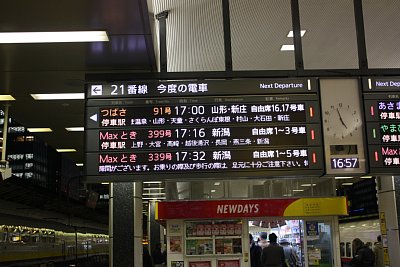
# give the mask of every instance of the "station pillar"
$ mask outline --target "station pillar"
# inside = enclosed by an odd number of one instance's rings
[[[384,256],[385,266],[392,266],[390,267],[400,266],[400,254],[398,253],[400,250],[400,242],[399,238],[400,220],[400,176],[379,176],[377,179],[377,184],[378,200],[380,224],[381,229],[382,241],[384,249]]]
[[[142,244],[142,183],[136,182],[132,183],[110,183],[110,208],[109,219],[110,252],[109,267],[143,267],[142,258],[143,249]]]

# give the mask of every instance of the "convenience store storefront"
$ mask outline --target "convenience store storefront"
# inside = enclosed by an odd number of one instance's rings
[[[287,239],[296,250],[304,266],[340,266],[338,215],[348,215],[347,202],[346,197],[333,197],[329,198],[297,198],[275,199],[223,200],[188,201],[170,201],[158,202],[156,206],[156,219],[165,221],[167,232],[167,251],[168,267],[245,267],[250,266],[249,243],[249,232],[256,237],[260,231],[270,233],[276,233],[279,239]]]

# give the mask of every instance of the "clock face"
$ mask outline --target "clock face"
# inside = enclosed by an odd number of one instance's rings
[[[331,105],[326,108],[324,112],[324,121],[325,133],[331,137],[335,139],[341,139],[352,138],[356,133],[360,131],[361,125],[361,120],[359,112],[351,104],[347,104],[343,102],[339,102],[339,103]]]

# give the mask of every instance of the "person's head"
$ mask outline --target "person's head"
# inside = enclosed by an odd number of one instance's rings
[[[377,241],[380,242],[382,241],[381,236],[382,235],[378,235],[377,237]]]
[[[270,243],[276,243],[277,241],[277,235],[275,233],[271,233],[270,235],[269,233],[269,239]]]
[[[249,234],[249,239],[250,245],[254,243],[254,240],[252,234]]]
[[[260,239],[263,240],[267,240],[268,238],[268,234],[266,232],[262,232],[261,234],[260,232]]]
[[[280,245],[284,246],[288,246],[290,244],[288,240],[286,239],[281,239],[279,243],[280,243]]]
[[[363,242],[358,238],[355,238],[352,242],[353,252],[356,252],[359,248],[363,246]]]

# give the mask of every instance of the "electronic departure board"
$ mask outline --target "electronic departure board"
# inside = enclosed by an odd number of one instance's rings
[[[368,146],[369,150],[369,154],[370,172],[375,174],[397,174],[400,167],[400,94],[399,90],[400,86],[400,77],[387,77],[383,78],[370,78],[364,80],[364,102],[366,117]]]
[[[253,177],[304,175],[322,175],[324,171],[321,135],[319,100],[316,79],[291,79],[257,80],[176,81],[119,82],[114,84],[100,83],[87,85],[86,102],[85,142],[86,152],[86,174],[89,179],[95,181],[124,181],[145,180],[157,174],[157,179],[201,178],[232,177],[244,178]]]

